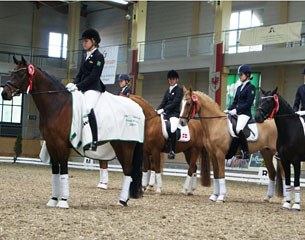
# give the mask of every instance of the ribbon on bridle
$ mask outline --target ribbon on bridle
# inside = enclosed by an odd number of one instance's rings
[[[192,94],[191,98],[193,103],[193,107],[190,115],[190,118],[193,119],[197,111],[198,101],[198,97],[194,94]]]
[[[271,120],[278,111],[279,109],[279,101],[278,96],[279,95],[275,94],[274,93],[273,98],[275,102],[275,104],[274,108],[273,108],[271,113],[269,117],[270,117]]]
[[[28,85],[26,93],[27,93],[27,94],[32,91],[33,82],[35,70],[34,66],[31,64],[30,63],[27,67],[28,72],[29,76],[29,87]]]

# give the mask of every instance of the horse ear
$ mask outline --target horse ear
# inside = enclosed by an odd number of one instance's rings
[[[278,90],[278,87],[277,87],[273,90],[272,94],[276,94]]]
[[[185,86],[183,84],[183,90],[184,94],[185,94],[187,90]]]
[[[264,95],[266,94],[266,90],[265,92],[262,88],[260,88],[260,92]]]
[[[14,63],[17,65],[18,65],[19,61],[17,60],[15,56],[13,56]]]
[[[23,64],[26,65],[27,65],[27,63],[24,57],[23,58],[23,55],[21,59]]]

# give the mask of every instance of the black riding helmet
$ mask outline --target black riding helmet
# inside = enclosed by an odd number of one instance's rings
[[[94,29],[90,28],[86,30],[82,33],[82,38],[80,39],[94,39],[97,44],[99,44],[101,40],[99,33]]]
[[[167,79],[174,78],[178,79],[179,77],[178,73],[174,70],[170,70],[167,75]]]

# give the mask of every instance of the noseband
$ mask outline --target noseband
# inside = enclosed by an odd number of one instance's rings
[[[279,95],[275,94],[271,96],[264,96],[260,99],[274,98],[273,99],[275,103],[275,106],[272,108],[271,113],[266,112],[262,107],[265,102],[258,107],[257,110],[259,110],[261,114],[262,114],[264,119],[267,119],[269,117],[271,120],[278,111],[279,109],[279,101],[278,96]]]

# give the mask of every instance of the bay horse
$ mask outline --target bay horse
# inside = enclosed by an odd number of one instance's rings
[[[295,201],[292,207],[293,210],[300,210],[300,175],[301,161],[305,161],[305,142],[304,129],[301,122],[300,115],[296,114],[291,107],[277,92],[277,88],[272,91],[265,91],[261,89],[261,96],[259,106],[256,111],[256,121],[261,122],[268,121],[267,118],[274,118],[278,133],[278,136],[276,144],[277,148],[285,174],[285,187],[286,197],[282,207],[286,209],[291,209],[291,173],[290,165],[292,164],[294,169],[294,179]]]
[[[12,71],[10,79],[3,88],[2,97],[5,100],[11,100],[16,95],[23,93],[25,94],[30,93],[39,112],[40,117],[39,128],[44,139],[51,159],[52,171],[52,197],[46,205],[50,207],[69,208],[68,201],[69,194],[68,171],[68,160],[72,146],[69,140],[70,129],[72,118],[72,94],[67,90],[63,84],[38,68],[30,64],[29,65],[23,57],[19,62],[14,56],[14,61],[17,66]],[[126,207],[129,197],[138,198],[142,196],[142,188],[141,184],[142,172],[143,144],[133,141],[124,141],[116,140],[110,142],[122,167],[124,176],[121,193],[118,204]],[[106,142],[100,142],[100,146]],[[61,195],[61,200],[58,199]]]
[[[130,95],[130,99],[131,99],[140,105],[145,116],[145,139],[143,149],[144,147],[144,156],[143,163],[144,161],[143,178],[147,176],[147,171],[150,165],[152,165],[156,173],[156,186],[157,184],[156,192],[161,193],[162,189],[161,166],[160,153],[165,152],[163,149],[167,141],[164,137],[162,132],[161,117],[156,112],[152,105],[148,103],[145,99],[137,95]],[[201,157],[201,171],[210,171],[207,165],[208,160],[206,154],[203,141],[203,131],[200,125],[200,122],[196,120],[191,120],[189,124],[190,136],[190,141],[186,142],[177,142],[176,149],[176,153],[183,152],[186,160],[189,166],[186,179],[183,188],[183,193],[189,195],[193,194],[196,186],[196,175],[197,167],[196,163],[199,157]],[[202,185],[209,186],[210,182],[210,177],[206,178],[201,178]],[[142,183],[144,190],[147,185],[147,181],[145,178]],[[207,174],[203,175],[207,177]]]
[[[193,118],[197,112],[197,114],[206,137],[206,144],[205,146],[213,166],[214,177],[213,182],[213,194],[208,198],[212,201],[219,202],[224,202],[226,194],[225,175],[225,157],[233,140],[229,132],[227,124],[227,116],[220,108],[218,104],[203,92],[188,90],[184,87],[184,97],[182,101],[182,105],[180,117],[180,121],[182,125],[188,124],[189,120]],[[273,120],[268,120],[261,124],[258,124],[259,134],[258,140],[254,142],[249,142],[249,149],[250,153],[260,151],[264,159],[269,175],[269,182],[267,194],[264,199],[264,201],[269,201],[274,193],[276,172],[272,162],[273,156],[276,152],[276,145],[277,131]],[[281,176],[278,174],[277,181],[277,186],[282,186]],[[279,194],[282,189],[277,188]],[[277,164],[278,169],[281,167]],[[282,171],[278,170],[277,172],[279,173]]]

